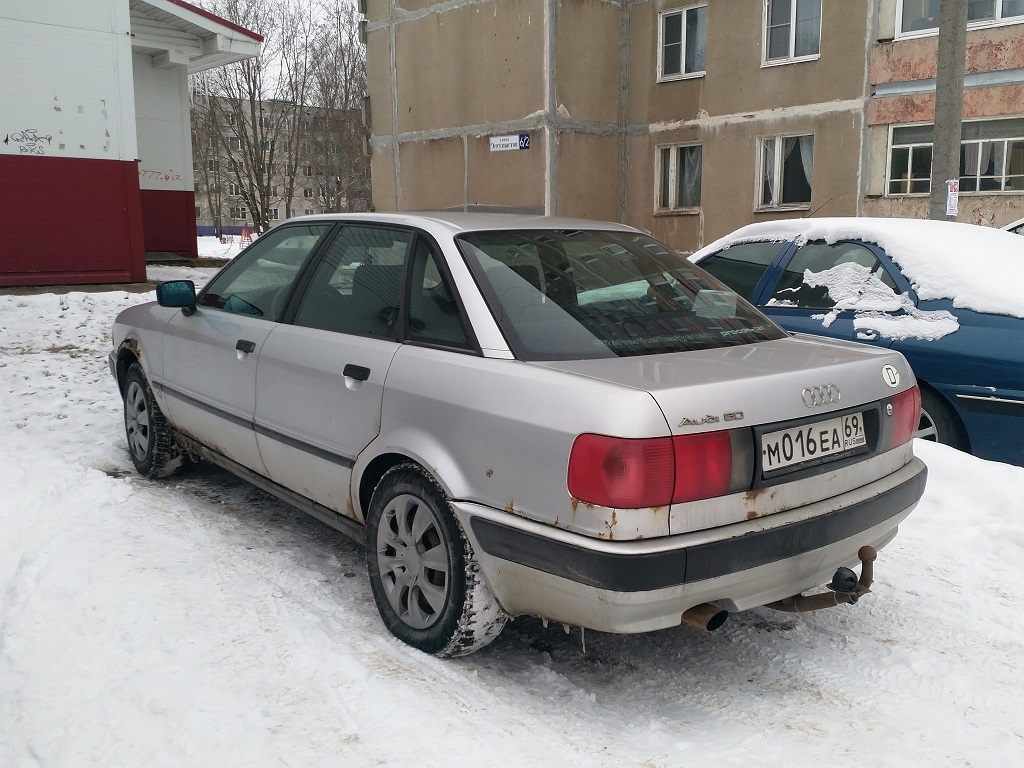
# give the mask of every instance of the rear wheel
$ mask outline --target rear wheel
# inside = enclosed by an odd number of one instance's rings
[[[963,451],[969,451],[969,444],[966,438],[964,430],[958,418],[949,406],[942,401],[941,397],[925,387],[921,387],[922,411],[918,430],[914,436],[922,439],[941,443]]]
[[[125,377],[124,396],[124,418],[127,441],[134,466],[139,473],[150,478],[167,477],[182,464],[182,455],[174,442],[172,432],[153,395],[152,390],[140,365],[136,362],[130,366]]]
[[[384,475],[373,494],[366,523],[366,554],[369,579],[376,604],[386,626],[398,638],[421,651],[443,657],[454,657],[469,654],[489,643],[499,634],[508,619],[483,582],[472,547],[454,515],[443,490],[415,464],[404,464],[391,469]]]

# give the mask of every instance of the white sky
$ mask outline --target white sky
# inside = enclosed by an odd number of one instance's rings
[[[1024,750],[1024,619],[1019,588],[1024,582],[1024,469],[982,461],[930,443],[915,446],[931,470],[926,497],[876,563],[876,591],[853,607],[796,616],[759,609],[734,616],[715,634],[684,627],[640,636],[587,635],[584,653],[579,634],[527,619],[514,620],[493,645],[467,658],[444,662],[415,652],[387,634],[373,607],[360,549],[335,532],[217,470],[205,466],[166,481],[143,481],[132,470],[123,432],[120,401],[105,362],[114,314],[153,295],[114,291],[0,296],[0,725],[0,765],[7,767],[160,766],[368,766],[470,768],[499,765],[658,768],[704,765],[886,768],[1018,765]],[[163,268],[160,275],[207,279],[211,271]]]

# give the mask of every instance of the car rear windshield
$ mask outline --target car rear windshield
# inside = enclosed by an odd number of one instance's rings
[[[456,239],[515,355],[526,360],[584,359],[659,354],[739,345],[782,338],[786,333],[721,282],[655,240],[635,232],[575,230],[510,230],[467,233]]]

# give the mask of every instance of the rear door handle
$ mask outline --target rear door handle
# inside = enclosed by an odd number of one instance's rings
[[[237,341],[235,348],[237,351],[245,353],[250,353],[254,352],[256,346],[254,341],[244,340],[241,339]]]
[[[878,339],[880,335],[876,329],[866,328],[857,329],[854,334],[854,339],[864,341],[874,341]]]
[[[347,364],[343,370],[343,376],[351,378],[359,381],[363,381],[367,380],[370,374],[370,369],[365,367],[352,364]]]

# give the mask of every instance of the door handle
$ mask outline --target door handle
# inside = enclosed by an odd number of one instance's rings
[[[865,328],[867,329],[857,329],[854,334],[854,340],[871,341],[876,341],[880,335],[876,329]]]
[[[352,364],[346,364],[343,370],[343,376],[351,378],[359,381],[363,381],[367,380],[370,374],[370,369],[365,367]]]
[[[250,353],[254,352],[256,346],[253,341],[245,340],[240,340],[237,341],[235,348],[237,351],[245,353]]]

